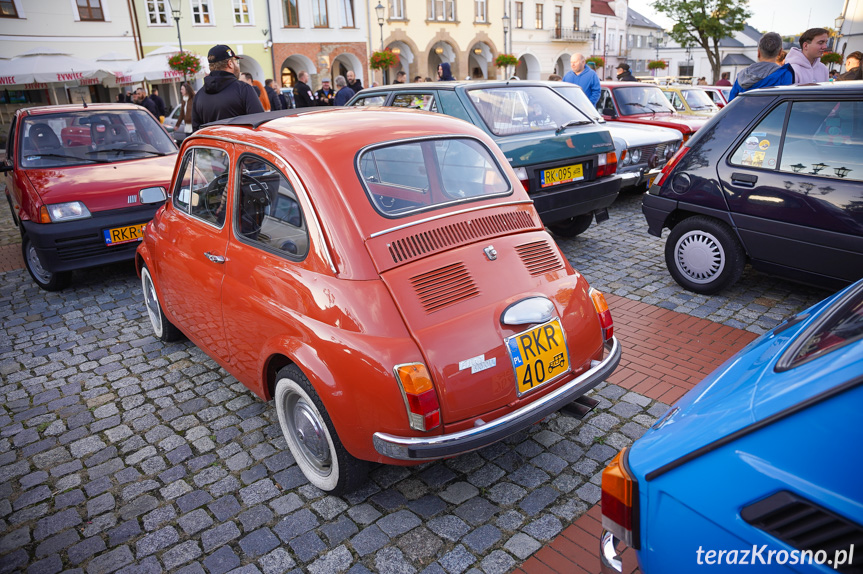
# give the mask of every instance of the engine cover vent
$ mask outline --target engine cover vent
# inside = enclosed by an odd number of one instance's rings
[[[394,241],[387,246],[394,263],[401,263],[437,251],[504,233],[509,233],[533,228],[535,225],[529,213],[524,211],[509,212],[480,217],[467,221],[463,221],[410,235]]]
[[[422,305],[427,313],[434,312],[479,295],[479,291],[463,263],[455,263],[412,277],[410,281]]]
[[[525,266],[532,276],[537,276],[552,271],[560,270],[564,267],[556,249],[555,249],[546,241],[542,240],[520,245],[515,248]]]

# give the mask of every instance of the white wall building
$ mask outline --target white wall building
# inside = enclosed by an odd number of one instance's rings
[[[603,58],[605,63],[604,69],[597,69],[600,79],[607,80],[616,79],[615,69],[618,63],[627,62],[627,2],[623,0],[591,0],[591,33],[593,37],[591,44],[591,56],[598,56]]]
[[[705,77],[708,84],[713,84],[713,73],[705,50],[700,47],[683,48],[677,43],[672,41],[659,50],[660,59],[666,61],[667,66],[665,70],[658,71],[657,76],[690,76],[696,78]],[[720,40],[719,47],[721,67],[719,72],[729,72],[732,85],[738,72],[757,61],[757,46],[762,33],[747,24],[743,30]]]
[[[656,58],[655,42],[657,37],[663,34],[662,27],[637,12],[630,7],[627,11],[627,44],[626,61],[630,66],[632,74],[637,76],[650,74],[646,64]]]

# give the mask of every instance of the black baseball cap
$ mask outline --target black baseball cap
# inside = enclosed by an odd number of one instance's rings
[[[226,45],[216,45],[208,51],[208,63],[214,63],[234,58],[238,59],[242,59],[241,57],[236,55],[230,47]]]
[[[625,71],[630,71],[630,67],[628,64],[624,63],[621,63],[617,65],[616,69],[621,69]]]

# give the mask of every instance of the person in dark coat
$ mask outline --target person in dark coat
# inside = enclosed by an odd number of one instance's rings
[[[154,86],[151,93],[150,98],[152,100],[156,107],[157,112],[156,117],[160,117],[164,118],[167,114],[167,110],[165,102],[159,95],[158,88]]]
[[[283,109],[279,96],[279,92],[274,88],[274,79],[267,79],[265,82],[265,89],[270,105],[271,111],[274,111]]]
[[[863,54],[859,51],[855,51],[846,56],[846,72],[839,75],[838,80],[842,81],[859,80],[863,79],[863,70],[861,70],[861,61],[863,61]]]
[[[350,88],[356,93],[357,93],[363,89],[363,86],[361,80],[355,77],[355,73],[352,71],[348,71],[346,74],[346,86]]]
[[[135,103],[143,107],[149,111],[152,115],[158,119],[159,115],[158,115],[156,106],[154,102],[147,95],[143,88],[138,88],[135,93]]]
[[[335,78],[336,92],[334,103],[335,106],[343,106],[353,97],[355,93],[351,88],[346,85],[347,83],[343,76],[340,75]]]
[[[448,62],[444,62],[439,65],[438,70],[438,81],[454,81],[455,79],[452,74],[450,65]]]
[[[293,91],[296,108],[310,107],[314,107],[315,105],[313,93],[307,82],[309,81],[309,74],[305,71],[299,72],[297,82],[294,84]]]
[[[316,92],[315,97],[316,104],[319,106],[330,106],[334,105],[335,93],[331,87],[329,79],[322,79],[322,87]]]
[[[619,63],[616,69],[617,77],[617,81],[637,82],[638,81],[630,71],[630,66],[625,63]]]
[[[180,91],[182,102],[180,105],[180,112],[174,131],[174,139],[179,142],[183,140],[186,136],[192,132],[192,112],[195,92],[190,83],[184,82],[180,87]]]
[[[193,130],[197,131],[202,124],[242,115],[263,112],[263,107],[252,86],[238,80],[240,72],[239,59],[230,47],[218,44],[209,50],[208,60],[211,72],[204,80],[204,87],[195,94],[192,111],[192,120]]]

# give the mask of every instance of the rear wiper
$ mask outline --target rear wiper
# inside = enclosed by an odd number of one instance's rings
[[[563,132],[566,128],[579,125],[591,124],[593,122],[589,120],[571,120],[558,127],[555,132],[555,135],[558,135]]]
[[[51,157],[58,158],[69,159],[99,163],[111,163],[111,161],[102,159],[88,158],[71,155],[51,153],[38,153],[34,154],[24,154],[29,158],[34,158]]]

